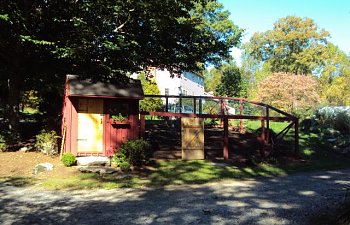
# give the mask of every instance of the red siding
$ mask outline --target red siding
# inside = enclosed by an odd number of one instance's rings
[[[121,101],[129,103],[129,119],[128,124],[117,124],[110,119],[107,109],[111,101],[112,100],[104,99],[105,110],[103,119],[104,123],[103,130],[104,134],[103,139],[103,155],[106,156],[112,151],[118,148],[125,142],[128,140],[135,139],[139,137],[139,121],[138,100],[128,100],[130,101],[123,100]],[[77,148],[78,126],[78,115],[76,107],[78,102],[79,98],[75,97],[66,97],[64,102],[65,106],[63,113],[63,120],[66,124],[66,138],[64,148],[65,146],[64,152],[70,152],[77,155]],[[91,153],[85,154],[80,152],[79,155],[91,155]],[[119,101],[121,100],[115,99],[112,101]]]

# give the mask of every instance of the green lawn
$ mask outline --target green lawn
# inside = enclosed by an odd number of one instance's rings
[[[297,172],[321,170],[328,170],[346,168],[350,167],[350,159],[335,153],[329,143],[322,139],[321,135],[313,133],[308,133],[300,132],[300,154],[301,160],[289,161],[288,163],[281,161],[275,160],[258,163],[251,166],[237,167],[231,164],[223,162],[213,162],[204,160],[186,161],[179,160],[157,161],[150,169],[136,173],[104,175],[102,176],[95,174],[81,174],[69,177],[65,179],[49,178],[45,180],[40,180],[25,178],[2,178],[0,181],[11,183],[18,186],[25,186],[37,184],[50,189],[94,189],[99,188],[108,189],[124,187],[158,186],[189,184],[198,184],[229,179],[240,179],[238,180],[260,177],[282,176]],[[292,148],[293,144],[293,130],[286,135],[286,140],[283,146],[287,148]],[[271,122],[271,128],[277,133],[289,124],[286,123],[277,123]],[[260,121],[247,122],[247,130],[254,131],[260,127]]]

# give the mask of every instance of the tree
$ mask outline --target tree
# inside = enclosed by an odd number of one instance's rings
[[[321,96],[326,100],[326,104],[328,105],[337,106],[349,106],[350,104],[350,76],[349,74],[346,76],[338,76],[334,78],[323,94],[325,95]]]
[[[319,93],[323,104],[328,105],[350,105],[350,58],[342,51],[336,46],[331,43],[327,44],[327,56],[324,65],[320,68],[318,81],[319,83]]]
[[[266,103],[290,113],[293,113],[301,117],[306,116],[312,113],[313,109],[318,105],[320,100],[317,91],[317,83],[316,79],[310,76],[298,75],[294,75],[283,73],[275,73],[258,84],[258,93],[257,100]]]
[[[230,59],[229,49],[240,42],[242,31],[228,19],[229,13],[223,10],[222,5],[214,0],[187,0],[169,1],[147,0],[119,0],[69,1],[53,0],[49,1],[41,0],[35,1],[3,0],[0,4],[0,70],[2,74],[0,80],[1,87],[5,90],[3,94],[4,103],[9,115],[10,129],[18,130],[18,107],[21,96],[21,91],[26,90],[31,83],[37,90],[48,84],[57,83],[63,84],[65,73],[74,73],[86,78],[99,79],[114,78],[124,74],[142,71],[149,67],[166,68],[174,74],[179,74],[182,70],[193,71],[201,69],[205,63],[217,64],[224,59]]]
[[[271,67],[271,72],[282,72],[294,74],[311,74],[314,70],[316,68],[321,66],[325,58],[327,39],[329,37],[329,33],[322,29],[320,30],[312,19],[308,18],[303,18],[293,16],[289,16],[279,19],[274,25],[274,29],[261,33],[255,33],[248,44],[244,48],[250,56],[259,61],[269,62]]]
[[[154,79],[147,79],[145,73],[140,73],[138,76],[138,78],[141,82],[144,93],[144,94],[151,95],[160,95],[160,91]],[[160,110],[158,109],[162,108],[162,100],[159,98],[147,98],[147,99],[140,101],[140,110],[148,112],[155,111]]]
[[[216,93],[221,96],[238,97],[246,97],[246,84],[242,78],[241,71],[234,62],[229,64],[225,64],[221,66],[220,71],[222,75],[221,76],[221,81],[216,88]]]
[[[219,84],[221,82],[221,78],[222,74],[221,73],[218,69],[214,68],[213,68],[205,73],[204,74],[204,79],[205,91],[215,93],[213,94],[217,94],[216,92],[216,88]]]

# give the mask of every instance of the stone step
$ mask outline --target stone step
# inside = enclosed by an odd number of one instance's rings
[[[80,166],[100,166],[109,165],[110,162],[108,157],[96,156],[85,156],[83,157],[77,157],[77,165]]]

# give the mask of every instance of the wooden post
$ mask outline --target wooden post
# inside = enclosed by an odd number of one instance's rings
[[[240,116],[244,115],[243,114],[243,102],[241,98],[240,100]],[[243,133],[243,119],[240,119],[240,133]]]
[[[182,94],[180,94],[179,97],[179,103],[180,113],[182,113]]]
[[[194,97],[193,100],[193,113],[197,113],[196,108],[196,97]]]
[[[264,158],[265,156],[265,151],[264,153],[265,149],[264,151],[265,147],[265,130],[264,125],[264,121],[262,118],[261,123],[261,135],[262,145],[260,151],[261,157]]]
[[[225,110],[224,112],[225,108],[225,107],[223,99],[220,99],[221,112],[221,116],[225,115]],[[222,116],[221,118],[221,126],[226,126],[224,124],[224,120]]]
[[[297,117],[294,122],[295,123],[294,127],[295,125],[295,132],[294,130],[295,134],[294,132],[295,138],[294,136],[295,141],[294,145],[296,146],[294,146],[295,156],[298,157],[299,155],[299,121]]]
[[[223,155],[224,159],[227,160],[229,157],[229,145],[228,124],[228,120],[226,117],[224,120],[223,118],[224,124],[224,135],[223,140],[224,138],[223,142],[224,140]]]
[[[140,136],[143,137],[145,136],[145,115],[141,115],[140,118]]]
[[[202,114],[202,98],[200,98],[199,101],[199,114]]]
[[[66,130],[67,128],[65,124],[64,125],[62,139],[61,143],[60,154],[60,159],[62,159],[64,149],[66,137]]]
[[[269,108],[270,107],[266,106],[266,118],[267,116],[266,125],[266,130],[267,128],[266,133],[266,138],[265,136],[266,143],[269,143],[270,130],[269,127]]]
[[[261,122],[261,139],[265,145],[265,130],[264,119],[262,119]]]
[[[165,112],[168,112],[168,96],[166,96],[165,99],[166,100],[165,105]]]

